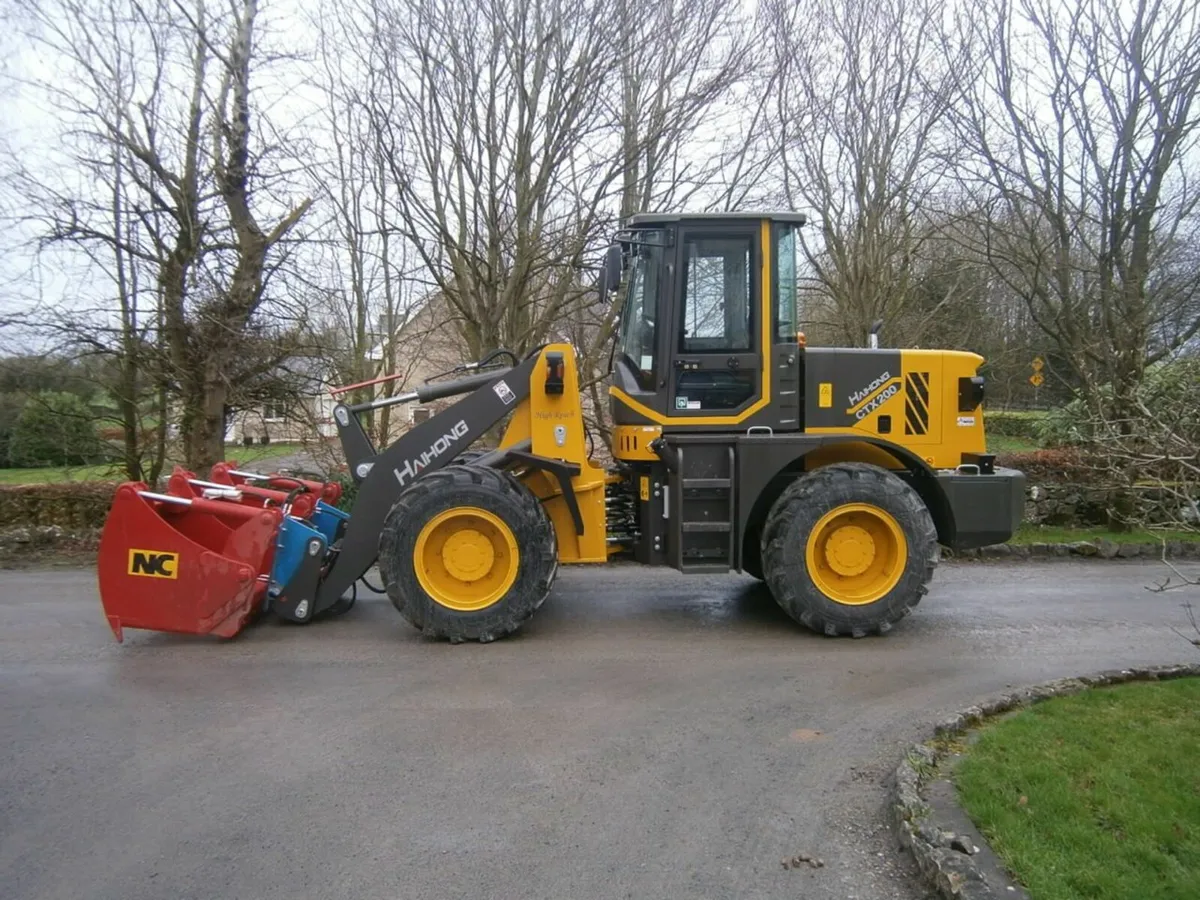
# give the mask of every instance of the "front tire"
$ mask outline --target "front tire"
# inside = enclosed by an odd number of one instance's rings
[[[516,631],[544,602],[557,571],[557,550],[554,529],[539,500],[511,474],[489,468],[452,465],[419,478],[403,492],[387,516],[380,538],[379,566],[389,598],[404,618],[428,636],[459,642],[466,640],[490,641]]]
[[[916,491],[894,474],[880,467],[859,463],[841,463],[820,468],[794,482],[781,494],[766,518],[761,545],[764,577],[776,601],[794,620],[821,634],[863,636],[870,633],[884,633],[909,613],[926,591],[939,557],[936,530],[928,509]]]

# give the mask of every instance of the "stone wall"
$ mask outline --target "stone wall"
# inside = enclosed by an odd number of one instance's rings
[[[1112,506],[1113,492],[1111,488],[1082,484],[1041,483],[1027,485],[1024,518],[1025,524],[1071,527],[1105,526],[1108,522],[1107,512]],[[1139,518],[1149,524],[1162,524],[1184,522],[1196,523],[1199,518],[1194,503],[1190,510],[1177,498],[1159,488],[1147,486],[1135,488],[1134,499]]]

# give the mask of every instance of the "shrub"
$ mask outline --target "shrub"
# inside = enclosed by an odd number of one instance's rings
[[[328,480],[337,481],[342,486],[342,495],[337,507],[349,513],[358,495],[358,485],[354,480],[349,473],[342,473],[336,476],[330,476]]]
[[[16,467],[79,465],[98,460],[103,456],[90,411],[78,397],[72,394],[44,392],[31,397],[25,404],[13,428],[9,449],[10,460]]]
[[[1082,400],[1076,399],[1061,407],[1052,410],[1034,424],[1034,437],[1044,446],[1061,447],[1084,445],[1092,440],[1093,432],[1085,404]]]
[[[1166,437],[1181,438],[1195,446],[1200,444],[1200,405],[1195,400],[1196,385],[1200,384],[1200,358],[1186,358],[1161,363],[1146,370],[1143,381],[1137,391],[1137,398],[1150,415],[1132,412],[1131,433],[1152,436],[1155,431],[1165,431],[1169,434],[1153,436],[1156,441]],[[1045,446],[1084,446],[1110,439],[1102,423],[1098,437],[1095,418],[1082,399],[1076,399],[1059,408],[1052,410],[1034,422],[1034,436]],[[1109,385],[1100,388],[1100,401],[1109,403],[1114,395]],[[987,425],[992,426],[993,416],[989,416]]]
[[[111,482],[67,482],[57,484],[0,486],[0,528],[13,526],[56,525],[69,530],[100,528],[104,523],[118,484]]]
[[[11,445],[12,435],[25,403],[24,396],[13,393],[0,393],[0,467],[8,467],[12,465]]]
[[[1037,483],[1042,481],[1066,483],[1090,483],[1097,480],[1097,466],[1083,454],[1072,448],[1056,448],[1017,453],[1001,454],[997,460],[999,465],[1017,469],[1025,473],[1030,483]]]
[[[1045,414],[1040,412],[994,411],[987,410],[985,416],[986,428],[989,433],[994,435],[1032,440],[1037,438],[1036,430]]]

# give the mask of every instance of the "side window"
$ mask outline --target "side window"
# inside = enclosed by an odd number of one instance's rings
[[[748,351],[752,349],[751,276],[752,241],[749,237],[712,239],[701,237],[691,237],[684,240],[684,267],[683,280],[684,294],[682,332],[679,345],[683,353],[713,351]]]
[[[797,229],[792,226],[779,226],[777,234],[775,258],[775,296],[774,325],[775,339],[780,342],[790,342],[795,340],[798,332],[797,303]]]

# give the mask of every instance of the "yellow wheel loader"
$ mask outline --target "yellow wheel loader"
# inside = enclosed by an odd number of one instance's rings
[[[467,374],[390,398],[335,406],[334,418],[358,494],[348,514],[336,508],[337,487],[217,466],[207,481],[177,470],[163,494],[136,483],[121,487],[101,541],[101,600],[118,639],[123,626],[231,636],[263,608],[297,623],[348,609],[356,584],[377,562],[386,592],[401,615],[427,635],[454,641],[495,639],[516,631],[546,600],[560,563],[605,563],[615,554],[689,573],[746,572],[761,580],[793,619],[826,636],[882,634],[911,612],[927,589],[942,546],[970,548],[1007,540],[1021,519],[1024,475],[997,467],[986,450],[979,355],[956,351],[902,350],[867,348],[807,348],[797,326],[797,235],[801,214],[636,215],[604,258],[599,291],[606,302],[620,284],[624,293],[611,366],[612,469],[591,460],[574,350],[568,343],[549,343],[520,358],[504,350],[462,368]],[[396,403],[425,403],[460,396],[385,449],[374,447],[358,418],[363,412]],[[481,436],[503,423],[503,437],[494,450],[469,449]]]

